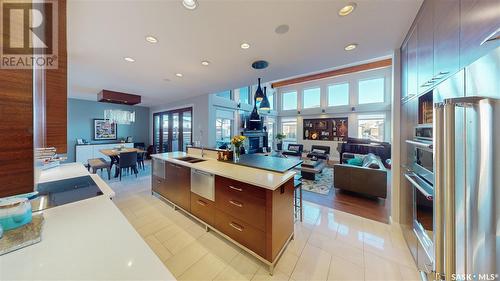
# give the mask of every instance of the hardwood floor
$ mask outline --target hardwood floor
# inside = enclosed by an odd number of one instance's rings
[[[388,183],[388,194],[386,199],[366,197],[355,193],[332,188],[327,196],[316,193],[303,190],[303,200],[315,203],[341,211],[360,216],[369,219],[384,223],[389,223],[391,190],[390,183]],[[388,182],[390,181],[391,174],[389,171],[388,176]]]

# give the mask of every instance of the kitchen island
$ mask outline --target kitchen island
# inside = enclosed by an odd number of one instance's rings
[[[294,179],[295,171],[291,170],[281,173],[238,165],[209,158],[202,158],[197,155],[189,155],[183,152],[172,152],[152,155],[153,159],[152,192],[199,221],[205,225],[207,229],[213,230],[236,244],[268,265],[271,273],[275,264],[293,236],[294,228],[293,197],[294,193]]]

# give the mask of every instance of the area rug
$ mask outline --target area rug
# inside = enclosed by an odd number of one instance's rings
[[[302,188],[303,190],[321,194],[324,195],[328,195],[330,191],[330,190],[333,186],[333,168],[329,167],[327,167],[323,169],[322,173],[316,174],[315,180],[314,181],[312,180],[302,179]]]

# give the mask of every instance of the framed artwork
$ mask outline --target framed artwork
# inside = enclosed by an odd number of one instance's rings
[[[94,140],[117,140],[117,124],[115,123],[110,123],[107,121],[103,119],[94,119]]]

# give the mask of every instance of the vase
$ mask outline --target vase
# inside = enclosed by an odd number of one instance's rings
[[[233,161],[236,163],[239,162],[240,158],[241,151],[239,146],[235,146],[234,149]]]

